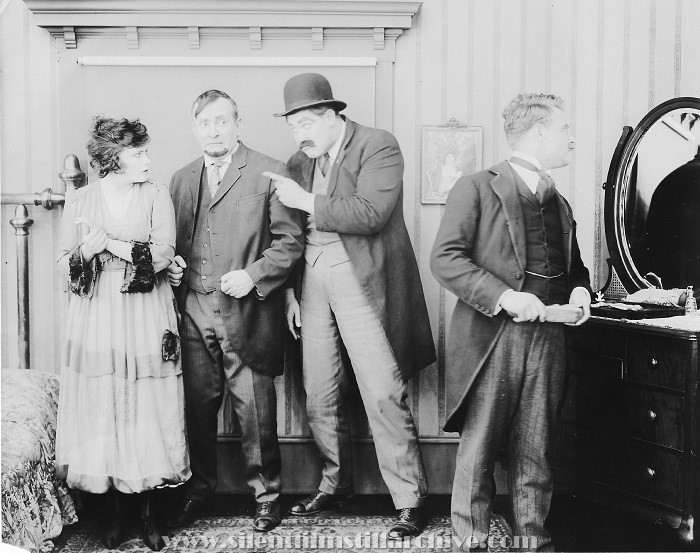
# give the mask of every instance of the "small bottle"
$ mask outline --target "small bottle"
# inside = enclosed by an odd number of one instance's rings
[[[685,316],[697,314],[697,303],[694,294],[692,286],[688,286],[686,290],[685,311]]]

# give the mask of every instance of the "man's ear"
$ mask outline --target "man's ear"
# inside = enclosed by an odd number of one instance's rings
[[[235,123],[237,127],[239,133],[245,128],[244,119],[240,118],[238,118]]]
[[[545,141],[545,130],[544,126],[541,122],[537,122],[533,128],[534,133],[533,134],[537,141],[541,143]]]

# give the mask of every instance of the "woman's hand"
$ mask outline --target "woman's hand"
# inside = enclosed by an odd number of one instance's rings
[[[90,229],[81,246],[81,251],[83,258],[86,263],[92,260],[94,256],[104,251],[107,247],[109,238],[106,232],[100,227],[96,226],[88,219],[84,217],[79,217],[75,219],[75,224],[84,224]]]
[[[187,268],[187,265],[183,258],[179,255],[176,255],[171,263],[167,269],[167,274],[169,282],[172,287],[179,287],[181,283],[184,273],[184,269]]]

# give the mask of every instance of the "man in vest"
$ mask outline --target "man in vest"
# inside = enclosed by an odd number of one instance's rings
[[[170,187],[176,214],[177,231],[176,252],[181,267],[170,266],[169,275],[173,283],[183,280],[178,299],[182,313],[181,332],[187,431],[193,477],[185,484],[183,503],[168,522],[172,528],[189,524],[215,490],[217,482],[217,416],[226,386],[231,394],[241,433],[246,480],[254,492],[257,504],[253,527],[259,531],[269,531],[281,521],[279,505],[281,461],[277,435],[275,377],[283,373],[284,333],[284,284],[303,250],[303,236],[298,213],[282,205],[275,194],[272,180],[262,175],[264,171],[286,172],[284,164],[248,148],[238,140],[240,123],[236,102],[220,90],[209,90],[198,97],[191,108],[194,132],[204,155],[173,174]]]
[[[570,164],[574,143],[561,98],[544,94],[519,94],[503,112],[506,137],[514,151],[510,159],[483,171],[459,179],[450,193],[431,256],[431,268],[438,282],[458,297],[451,324],[447,355],[448,416],[444,430],[461,432],[452,497],[452,532],[463,548],[479,549],[487,547],[493,489],[492,477],[496,457],[505,444],[509,462],[508,481],[513,513],[514,535],[531,538],[538,549],[553,550],[552,540],[544,525],[549,510],[552,491],[552,474],[547,460],[551,431],[564,390],[564,325],[545,321],[545,305],[569,303],[582,308],[579,325],[590,316],[590,277],[580,257],[572,211],[546,171]]]
[[[284,87],[285,110],[283,114],[300,149],[288,162],[291,179],[272,174],[281,203],[303,212],[306,231],[305,262],[299,262],[299,286],[287,290],[287,317],[289,330],[296,336],[296,327],[300,327],[303,357],[303,375],[309,422],[324,465],[319,490],[292,506],[291,515],[309,516],[337,505],[352,494],[353,483],[349,419],[341,397],[348,381],[341,359],[341,339],[347,350],[372,431],[381,472],[399,514],[389,533],[392,539],[420,533],[424,524],[423,505],[427,492],[427,482],[414,421],[406,402],[406,380],[436,360],[433,340],[417,264],[403,217],[403,159],[396,139],[386,131],[364,127],[339,114],[347,104],[334,98],[327,78],[315,73],[304,73],[291,78]]]

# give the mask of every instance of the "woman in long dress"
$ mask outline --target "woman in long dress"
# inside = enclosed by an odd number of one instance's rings
[[[138,120],[95,118],[88,147],[92,165],[101,179],[69,195],[64,210],[58,263],[61,272],[68,280],[71,293],[65,332],[66,340],[63,352],[56,452],[58,474],[73,488],[97,494],[108,494],[110,519],[104,537],[106,547],[113,548],[121,543],[123,531],[123,494],[141,494],[145,544],[155,551],[166,546],[152,519],[152,489],[185,482],[190,476],[184,421],[184,402],[176,308],[166,269],[174,255],[175,233],[174,210],[167,187],[148,182],[148,133]]]

